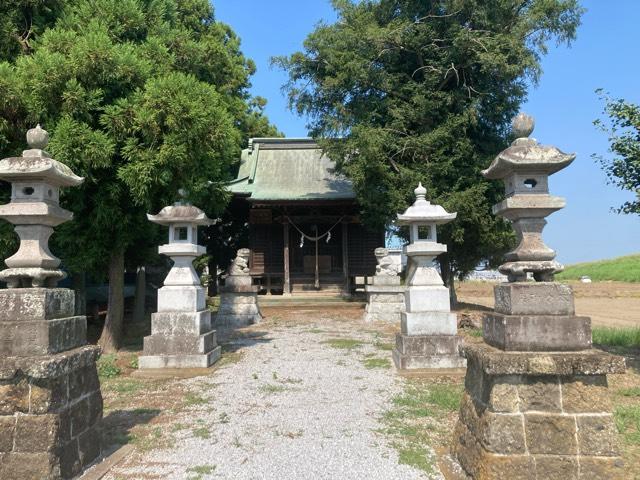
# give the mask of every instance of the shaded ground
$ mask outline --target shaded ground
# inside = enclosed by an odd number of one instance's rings
[[[585,284],[578,282],[567,282],[573,287],[575,294],[576,314],[590,316],[594,325],[622,327],[640,326],[640,283],[604,282],[596,282],[589,284]],[[482,307],[492,307],[494,302],[493,295],[493,284],[488,282],[462,282],[457,289],[459,301],[465,303],[467,307],[473,310],[475,305]]]
[[[365,478],[440,478],[441,460],[446,457],[462,391],[462,378],[442,376],[424,379],[398,377],[391,363],[392,338],[398,326],[362,324],[362,309],[329,305],[322,307],[265,307],[266,322],[222,339],[224,357],[208,375],[189,379],[156,380],[130,377],[136,365],[136,348],[101,363],[103,393],[105,397],[105,433],[110,443],[135,445],[135,453],[104,477],[110,480],[185,479],[193,480],[258,478],[271,479],[306,478],[356,479]],[[629,373],[609,376],[616,421],[629,479],[640,479],[640,350],[617,348],[613,352],[627,357]],[[482,284],[461,293],[462,299],[475,298],[468,293],[491,291]],[[463,330],[467,342],[480,341],[475,330]],[[468,305],[467,314],[479,315],[478,307]],[[577,289],[578,298],[589,290]]]

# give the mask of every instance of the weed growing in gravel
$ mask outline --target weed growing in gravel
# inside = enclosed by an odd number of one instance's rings
[[[362,361],[365,368],[370,369],[377,369],[375,368],[387,369],[391,368],[391,362],[386,358],[368,358]]]
[[[172,432],[176,432],[184,430],[187,428],[188,428],[185,424],[179,423],[177,423],[172,426]]]
[[[138,360],[138,356],[134,354],[131,358],[129,362],[129,367],[133,369],[138,369],[139,362]]]
[[[290,384],[299,384],[303,382],[303,380],[298,378],[288,377],[285,378],[280,380],[281,383]]]
[[[252,376],[253,379],[256,380],[258,379],[258,375],[257,373],[253,373]]]
[[[395,346],[391,343],[384,343],[377,341],[373,344],[375,348],[376,348],[383,351],[392,351],[394,347]]]
[[[320,329],[316,328],[313,328],[306,331],[309,333],[316,334],[324,333],[324,331]]]
[[[126,379],[128,380],[116,381],[110,383],[107,389],[115,392],[121,395],[131,395],[136,393],[144,387],[144,385],[142,382],[135,380],[130,380]]]
[[[194,437],[202,439],[209,439],[210,437],[210,432],[209,428],[205,427],[199,427],[201,428],[194,429],[192,432]]]
[[[185,406],[189,406],[202,405],[207,403],[207,399],[204,398],[199,395],[196,394],[191,392],[189,392],[185,394],[184,399]]]
[[[327,344],[333,348],[340,349],[345,349],[350,350],[364,345],[364,342],[355,339],[343,338],[337,338],[333,339],[329,339],[320,343]]]
[[[242,445],[238,436],[236,435],[235,435],[233,440],[232,445],[236,447],[237,448],[241,448],[242,446]]]
[[[117,357],[115,354],[107,354],[100,357],[97,362],[97,368],[99,377],[107,379],[116,377],[121,374],[121,369],[116,365],[116,361]]]
[[[197,466],[191,467],[186,470],[186,474],[193,474],[187,478],[189,480],[202,480],[204,475],[209,475],[214,473],[216,466],[214,465],[201,465]]]
[[[345,366],[347,365],[346,361],[342,360],[338,360],[337,362],[336,360],[336,365],[341,366]]]
[[[260,391],[264,393],[269,394],[279,393],[284,391],[287,390],[287,387],[280,385],[269,384],[265,384],[260,387]]]
[[[434,456],[427,448],[421,447],[412,447],[408,448],[399,448],[399,463],[411,466],[418,469],[432,474],[434,465]]]
[[[220,423],[225,424],[229,423],[230,419],[230,417],[226,412],[222,412],[219,417],[219,421]]]

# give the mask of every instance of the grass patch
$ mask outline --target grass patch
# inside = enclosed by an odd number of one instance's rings
[[[375,342],[374,347],[380,350],[385,351],[392,351],[395,345],[391,343]]]
[[[350,350],[364,345],[364,342],[355,339],[343,338],[335,338],[331,339],[321,342],[321,343],[329,345],[333,348],[340,349],[345,349]]]
[[[398,452],[399,456],[399,463],[410,466],[428,473],[433,473],[434,461],[433,455],[430,454],[429,450],[423,447],[412,446],[408,448],[400,448]]]
[[[324,331],[320,329],[316,328],[313,328],[306,331],[309,333],[318,334],[324,333]]]
[[[622,436],[625,443],[629,445],[640,446],[640,405],[626,405],[616,407],[614,411],[614,419],[617,430]]]
[[[225,351],[225,346],[223,346],[223,352],[220,359],[215,363],[218,368],[226,365],[238,363],[243,357],[243,352],[239,351]]]
[[[197,394],[190,392],[189,392],[184,395],[184,403],[186,406],[190,406],[201,405],[208,403],[208,400],[201,396]]]
[[[470,336],[479,338],[483,336],[483,330],[480,328],[467,328],[469,329],[464,329],[464,332]]]
[[[108,384],[108,389],[117,393],[121,395],[131,395],[141,390],[145,386],[142,382],[135,380],[123,380],[121,381],[115,381]]]
[[[97,362],[97,368],[99,377],[105,379],[114,378],[120,375],[121,369],[116,365],[116,361],[117,357],[116,354],[105,354],[100,357]]]
[[[640,327],[619,328],[609,327],[593,327],[592,334],[593,344],[605,346],[630,347],[640,347]]]
[[[269,384],[265,384],[260,387],[260,391],[267,394],[273,394],[282,392],[288,389],[283,385]]]
[[[441,384],[437,384],[429,387],[427,395],[427,402],[428,402],[444,410],[455,412],[459,410],[463,389],[461,385]]]
[[[579,280],[581,276],[588,276],[594,281],[640,282],[640,255],[627,256],[593,262],[583,263],[567,266],[565,270],[555,277],[560,280]]]
[[[628,397],[640,397],[640,387],[634,387],[630,388],[627,388],[618,390],[617,393],[620,395]]]
[[[383,369],[387,369],[391,368],[391,362],[386,358],[367,358],[362,362],[364,367],[368,369],[375,369],[379,368]]]
[[[192,432],[194,437],[202,439],[209,439],[211,435],[208,427],[199,427],[201,428],[194,429]]]
[[[393,407],[385,413],[382,419],[384,427],[383,432],[391,437],[391,445],[397,450],[399,457],[399,463],[409,465],[428,473],[434,473],[435,457],[433,447],[446,445],[450,439],[450,435],[452,427],[451,421],[457,416],[456,412],[459,406],[463,388],[461,384],[436,384],[422,380],[413,380],[408,382],[403,393],[393,398]]]
[[[210,475],[214,473],[216,466],[214,465],[201,465],[197,466],[191,467],[186,470],[186,473],[189,474],[188,480],[202,480],[204,475]]]

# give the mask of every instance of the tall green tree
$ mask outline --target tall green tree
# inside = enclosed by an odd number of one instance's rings
[[[501,185],[485,181],[479,173],[506,144],[509,123],[526,96],[528,85],[537,81],[541,73],[540,62],[549,41],[570,42],[575,36],[582,10],[575,0],[332,0],[339,19],[334,25],[320,24],[306,39],[303,51],[274,60],[290,74],[286,87],[292,108],[308,117],[311,134],[318,138],[339,169],[352,179],[366,222],[377,227],[386,225],[413,200],[413,192],[419,180],[427,187],[429,199],[459,213],[456,221],[442,228],[440,238],[448,244],[448,253],[440,257],[444,281],[452,287],[454,276],[462,277],[482,262],[495,263],[514,240],[509,226],[491,214],[491,206],[500,199]]]
[[[598,161],[608,177],[610,183],[623,190],[627,190],[635,194],[635,199],[624,203],[617,209],[618,213],[633,214],[640,214],[640,105],[621,99],[613,99],[599,90],[598,92],[605,103],[604,111],[605,119],[597,119],[593,123],[608,135],[610,153],[614,156],[606,156],[594,155],[594,158]]]
[[[231,162],[238,157],[245,136],[273,128],[262,114],[262,99],[252,99],[247,92],[254,64],[241,53],[239,39],[229,27],[214,20],[213,9],[206,0],[68,0],[60,11],[54,25],[38,34],[29,44],[29,49],[0,64],[0,118],[5,124],[4,153],[15,153],[22,149],[25,127],[39,122],[51,132],[50,153],[86,179],[81,187],[64,191],[63,205],[74,212],[75,220],[61,226],[53,244],[69,270],[108,276],[110,289],[107,319],[100,342],[106,351],[119,348],[123,317],[123,277],[127,258],[141,260],[155,248],[157,231],[146,219],[145,212],[154,212],[176,200],[178,189],[182,188],[211,215],[220,213],[228,199],[222,183],[229,178]]]

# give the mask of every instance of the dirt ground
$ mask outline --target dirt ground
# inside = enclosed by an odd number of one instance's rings
[[[578,282],[568,282],[573,288],[575,293],[576,313],[580,315],[590,316],[594,325],[602,326],[621,327],[640,326],[640,283],[604,282],[585,284]],[[491,308],[494,302],[493,295],[493,283],[487,282],[461,282],[457,290],[459,301],[463,303],[462,308],[470,310],[484,310],[484,307]]]

